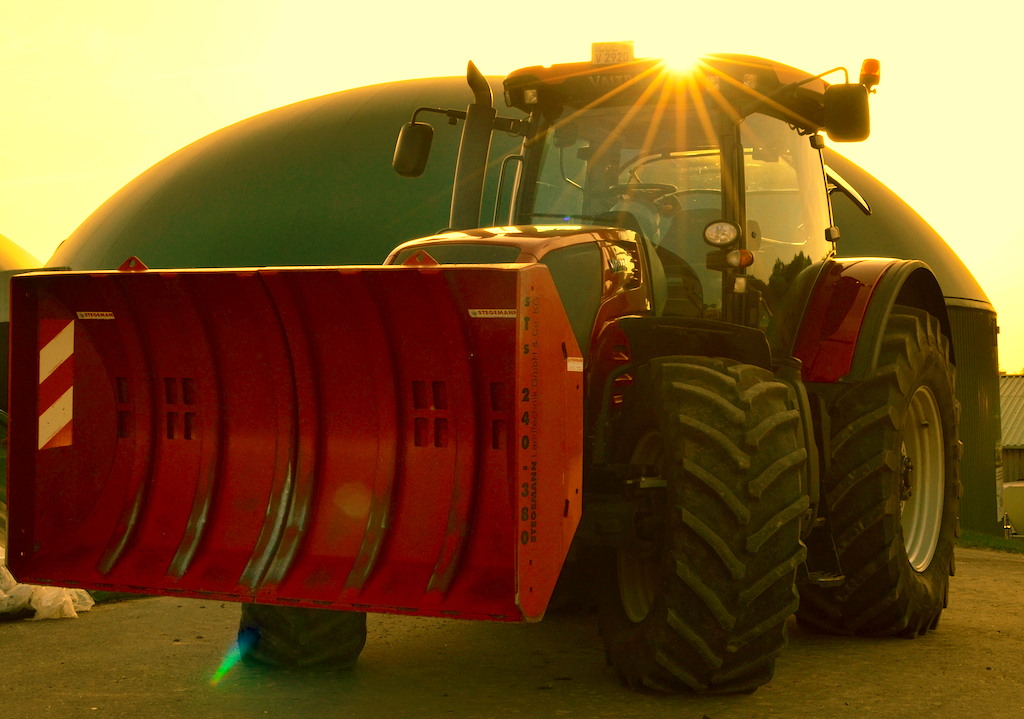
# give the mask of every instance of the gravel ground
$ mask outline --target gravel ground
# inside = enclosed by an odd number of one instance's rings
[[[751,695],[709,698],[634,694],[621,687],[605,662],[593,616],[556,616],[536,625],[508,625],[376,615],[370,615],[368,642],[355,670],[343,673],[268,671],[238,665],[216,687],[208,684],[237,630],[238,605],[163,597],[100,604],[76,620],[0,622],[0,719],[41,719],[45,717],[384,717],[668,717],[702,719],[770,717],[1023,717],[1024,706],[1024,556],[981,550],[958,549],[950,602],[937,631],[915,640],[824,637],[805,634],[790,619],[790,646],[779,659],[774,681]]]

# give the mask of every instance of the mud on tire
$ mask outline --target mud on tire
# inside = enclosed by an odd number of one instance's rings
[[[660,467],[668,486],[663,491],[664,535],[647,569],[630,569],[630,562],[611,560],[601,585],[602,596],[600,617],[607,658],[627,686],[671,692],[687,689],[702,693],[750,692],[772,679],[776,654],[787,644],[786,619],[798,608],[795,574],[807,551],[800,542],[801,521],[809,502],[801,482],[806,458],[797,410],[791,408],[788,388],[764,369],[727,360],[698,357],[675,357],[655,361],[639,374],[641,413],[650,416],[646,442],[661,436]],[[639,616],[629,587],[645,574],[650,601],[645,616]]]
[[[936,626],[947,600],[960,498],[958,424],[959,406],[954,393],[954,374],[947,341],[936,318],[916,308],[895,306],[886,327],[877,375],[840,393],[831,404],[832,472],[822,481],[841,567],[846,577],[844,585],[832,589],[804,588],[798,620],[807,629],[843,634],[917,636]],[[908,470],[903,458],[908,454],[913,466]]]
[[[315,666],[345,669],[354,665],[365,643],[366,637],[366,615],[362,612],[351,612],[243,603],[239,634],[255,629],[259,638],[243,658],[247,663],[280,667],[298,667]]]

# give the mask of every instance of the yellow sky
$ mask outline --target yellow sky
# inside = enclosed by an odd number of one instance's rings
[[[900,0],[832,5],[736,0],[699,7],[692,1],[485,3],[475,0],[369,3],[263,0],[185,0],[159,4],[136,0],[10,0],[0,4],[0,232],[43,260],[107,197],[158,160],[197,138],[250,115],[313,96],[362,85],[414,77],[461,75],[469,58],[488,74],[503,74],[519,66],[587,59],[591,41],[633,39],[639,55],[691,56],[705,52],[737,52],[768,57],[817,73],[844,64],[855,74],[864,56],[882,60],[882,82],[873,101],[873,136],[864,144],[837,147],[899,193],[946,238],[979,280],[1000,314],[1000,365],[1009,372],[1024,369],[1024,303],[1016,298],[1024,232],[1015,219],[1024,187],[1016,169],[1024,166],[1024,145],[1016,136],[1013,122],[1024,114],[1024,94],[1019,89],[1019,30],[1024,24],[1024,5],[995,0],[950,5]]]

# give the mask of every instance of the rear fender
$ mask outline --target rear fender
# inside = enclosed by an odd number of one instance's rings
[[[936,278],[929,267],[921,261],[899,261],[880,280],[865,314],[860,334],[847,379],[852,382],[872,377],[877,370],[884,332],[894,305],[914,307],[926,311],[938,319],[942,331],[949,343],[950,361],[955,365],[951,327],[942,290]]]
[[[20,582],[327,608],[515,621],[541,618],[580,518],[582,466],[582,359],[549,273],[543,265],[507,267],[346,268],[61,273],[18,276],[12,283],[9,463],[10,568]]]

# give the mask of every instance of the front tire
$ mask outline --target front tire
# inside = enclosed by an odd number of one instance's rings
[[[366,613],[243,603],[239,632],[240,638],[247,633],[256,633],[255,642],[243,658],[247,663],[277,667],[323,667],[346,669],[354,665],[366,641]]]
[[[672,692],[687,689],[700,693],[750,692],[772,679],[775,657],[787,643],[785,620],[796,610],[795,572],[807,553],[800,541],[800,523],[809,503],[801,480],[806,458],[797,410],[791,409],[789,389],[766,370],[725,359],[678,357],[654,361],[639,376],[638,416],[653,417],[653,424],[638,434],[632,463],[659,465],[667,486],[662,490],[644,489],[646,506],[663,517],[661,538],[619,550],[607,564],[601,588],[601,625],[607,657],[626,686]],[[651,518],[637,515],[639,528]]]
[[[959,406],[954,394],[954,371],[949,359],[948,341],[935,317],[917,308],[895,306],[887,325],[876,376],[850,387],[836,397],[830,409],[832,425],[832,469],[823,486],[845,583],[835,588],[807,587],[798,618],[809,629],[841,634],[916,636],[936,627],[948,596],[948,580],[952,567],[960,497],[958,424]]]

